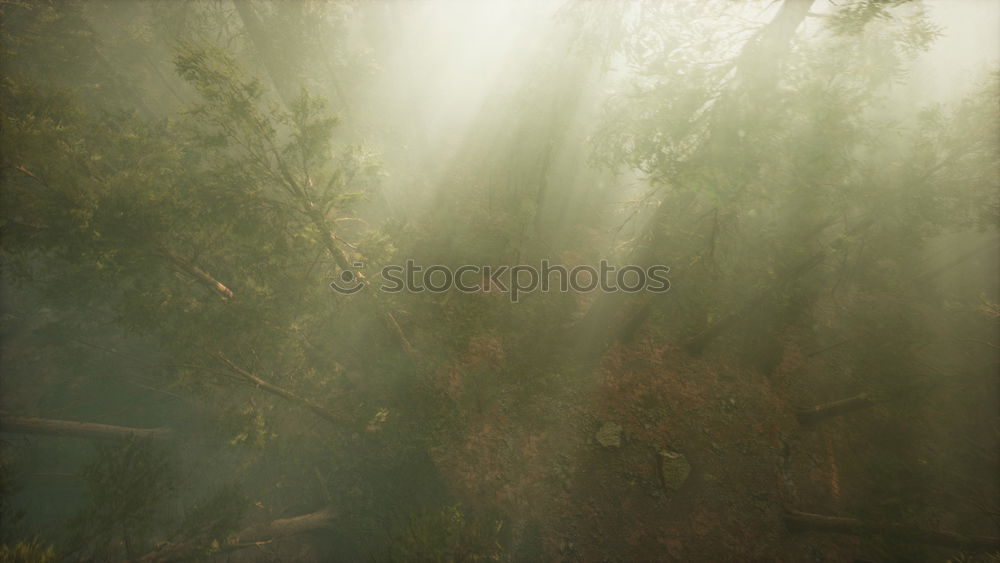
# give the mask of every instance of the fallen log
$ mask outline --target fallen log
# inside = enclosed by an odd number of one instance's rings
[[[810,531],[856,535],[878,535],[897,540],[933,545],[967,551],[993,551],[1000,550],[1000,538],[983,536],[970,536],[946,531],[928,530],[895,523],[885,523],[869,522],[847,517],[830,516],[801,512],[787,508],[784,517],[785,526],[793,533]]]
[[[330,528],[336,514],[332,507],[328,506],[318,511],[290,518],[279,519],[263,524],[246,528],[233,536],[228,543],[237,547],[258,542],[265,541],[296,535],[316,530]]]
[[[812,426],[829,418],[848,413],[869,408],[875,405],[875,401],[870,398],[865,392],[855,396],[807,408],[799,409],[796,413],[796,417],[801,425],[806,426]]]
[[[275,540],[318,530],[332,528],[336,514],[333,508],[328,506],[315,512],[290,518],[278,519],[262,524],[251,526],[233,535],[219,548],[225,551],[230,551],[246,547],[263,546]],[[196,555],[207,547],[200,543],[191,541],[178,543],[163,542],[153,551],[135,560],[136,563],[160,563],[187,559]]]
[[[174,432],[168,428],[137,428],[102,424],[40,418],[0,415],[0,431],[22,433],[84,438],[117,440],[132,438],[142,438],[161,439],[170,437]]]

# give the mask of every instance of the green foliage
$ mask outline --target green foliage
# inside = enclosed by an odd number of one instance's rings
[[[234,407],[228,412],[222,425],[227,431],[226,438],[229,444],[253,448],[263,448],[277,436],[273,430],[269,427],[268,420],[261,408],[252,400],[242,407]]]
[[[912,11],[909,17],[905,16],[907,24],[899,35],[898,44],[905,49],[913,51],[924,49],[927,45],[941,35],[941,30],[926,18],[922,7],[907,0],[856,0],[845,4],[832,14],[828,23],[829,28],[836,33],[844,35],[855,35],[863,33],[868,25],[880,21],[884,23],[900,17],[899,12],[911,7]]]
[[[670,18],[682,5],[650,10],[651,18],[619,48],[641,69],[626,85],[630,94],[612,99],[594,149],[596,162],[642,171],[651,182],[650,197],[661,202],[653,214],[640,209],[634,220],[653,224],[632,245],[641,261],[671,261],[684,272],[689,293],[674,305],[696,333],[719,317],[764,293],[777,294],[783,275],[811,254],[825,257],[823,275],[796,281],[818,300],[831,288],[843,288],[847,276],[865,292],[895,291],[914,259],[918,241],[996,221],[991,212],[997,208],[995,83],[950,110],[932,109],[906,114],[894,107],[890,87],[938,34],[924,12],[892,2],[850,2],[824,23],[837,33],[783,48],[782,56],[755,62],[748,47],[738,59],[727,59],[720,51],[733,50],[740,34],[703,46],[697,30],[670,26]],[[740,72],[760,73],[760,66],[782,67],[782,79],[768,84],[739,80]],[[719,6],[683,7],[718,17],[739,17],[741,7],[733,5],[718,16]],[[719,34],[728,27],[715,18],[713,28]],[[809,301],[801,301],[800,311],[812,306]]]
[[[90,545],[95,557],[114,557],[120,543],[125,545],[125,556],[134,556],[133,547],[143,545],[147,535],[162,516],[163,504],[175,492],[177,476],[167,453],[157,444],[147,440],[130,439],[118,444],[98,446],[95,460],[81,472],[87,487],[89,504],[75,519],[73,525],[77,530],[78,549],[85,549]]]
[[[13,538],[17,538],[18,530],[25,515],[24,511],[11,506],[11,500],[14,494],[18,491],[19,487],[15,479],[15,473],[9,452],[5,452],[0,461],[0,519],[3,523],[2,538],[4,549],[8,549],[6,543]]]
[[[226,486],[196,503],[186,514],[177,535],[189,541],[199,542],[205,551],[211,551],[211,546],[225,543],[229,535],[239,530],[250,506],[250,501],[238,486]]]
[[[62,413],[77,403],[108,408],[120,393],[80,394],[77,383],[138,374],[133,386],[194,404],[163,411],[217,429],[197,435],[223,446],[213,472],[243,484],[204,496],[181,518],[166,509],[178,489],[172,463],[188,459],[138,440],[103,448],[85,472],[89,506],[78,516],[74,556],[110,559],[141,556],[165,530],[211,554],[248,520],[298,513],[321,498],[352,518],[331,542],[374,544],[372,528],[390,535],[379,558],[441,561],[502,560],[503,517],[440,501],[482,477],[471,467],[455,482],[441,483],[441,452],[455,451],[483,418],[493,434],[548,424],[548,416],[590,416],[588,378],[614,336],[609,326],[640,310],[632,332],[649,338],[649,352],[670,373],[685,338],[737,318],[714,349],[747,371],[777,371],[787,356],[786,339],[803,343],[802,355],[840,341],[835,353],[806,361],[831,389],[860,385],[879,399],[926,384],[927,346],[959,339],[941,334],[956,325],[971,340],[992,345],[996,329],[951,319],[972,297],[926,284],[926,245],[946,235],[995,230],[1000,217],[1000,132],[997,128],[998,75],[959,102],[918,107],[900,102],[898,86],[939,31],[915,2],[849,0],[783,31],[788,41],[762,48],[767,15],[791,3],[686,0],[629,4],[585,2],[560,9],[548,46],[515,49],[523,65],[507,65],[470,111],[468,131],[450,121],[450,97],[431,101],[392,83],[398,110],[379,116],[385,66],[407,58],[392,43],[409,8],[349,2],[1,2],[0,179],[4,186],[0,252],[14,298],[29,296],[39,318],[25,321],[18,366],[38,389],[14,403]],[[516,306],[483,283],[475,293],[340,296],[326,285],[349,264],[363,260],[367,276],[402,256],[423,264],[593,263],[602,258],[671,265],[679,289],[639,304],[557,293],[528,295]],[[897,479],[914,444],[900,439],[891,460],[871,462],[858,512],[880,518],[920,518],[927,509],[918,483],[940,477],[923,467]],[[122,364],[79,350],[84,335],[119,344],[128,333],[154,351],[130,357],[114,344],[101,348]],[[23,542],[3,549],[4,558],[52,557],[43,544]],[[917,423],[930,409],[909,398],[884,410]],[[394,176],[385,174],[379,153],[359,138],[374,130]],[[592,319],[599,346],[574,329]],[[954,361],[977,375],[996,363]],[[121,416],[144,420],[142,409],[123,404]],[[685,394],[704,384],[683,380]]]
[[[465,561],[502,561],[502,550],[498,539],[503,522],[480,518],[470,518],[460,505],[450,505],[437,510],[427,510],[411,514],[390,532],[390,541],[387,559],[391,561],[432,561],[438,563]]]
[[[36,538],[29,541],[22,541],[18,542],[12,546],[4,543],[0,548],[0,563],[54,563],[60,559],[52,546],[46,545]]]
[[[0,16],[3,20],[3,49],[5,56],[5,75],[17,75],[30,72],[57,80],[63,87],[87,81],[92,75],[97,57],[98,37],[86,22],[85,9],[82,3],[31,2],[9,1],[0,5]],[[99,85],[88,84],[92,89]]]

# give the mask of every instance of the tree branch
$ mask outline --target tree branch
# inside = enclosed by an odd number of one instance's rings
[[[285,389],[272,384],[249,372],[241,368],[231,361],[221,353],[217,355],[232,371],[259,389],[303,406],[310,410],[315,414],[330,422],[341,424],[345,422],[343,418],[338,416],[326,409],[305,398]]]
[[[167,259],[181,270],[194,278],[218,294],[223,301],[228,301],[234,298],[234,293],[226,286],[205,271],[170,250],[166,248],[161,248],[159,254]]]

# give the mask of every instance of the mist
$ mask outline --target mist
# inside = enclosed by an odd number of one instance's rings
[[[536,1],[86,0],[70,2],[0,1],[0,289],[0,561],[993,561],[1000,556],[1000,98],[1000,4],[986,0]]]

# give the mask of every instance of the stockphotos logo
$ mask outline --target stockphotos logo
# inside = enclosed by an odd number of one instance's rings
[[[593,291],[635,293],[643,292],[664,293],[670,289],[670,283],[666,276],[670,268],[663,265],[655,265],[644,268],[634,265],[618,267],[602,260],[597,268],[587,265],[570,268],[543,260],[538,267],[531,265],[499,266],[463,265],[453,268],[441,265],[420,266],[408,259],[404,265],[386,265],[378,274],[377,290],[386,293],[421,292],[444,293],[454,289],[468,294],[495,289],[508,294],[511,302],[517,303],[523,295],[537,291],[546,292],[552,291],[585,293]],[[351,295],[375,284],[358,273],[365,265],[358,262],[353,264],[355,270],[345,270],[329,285],[338,293]]]

